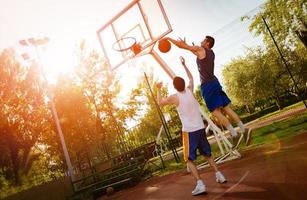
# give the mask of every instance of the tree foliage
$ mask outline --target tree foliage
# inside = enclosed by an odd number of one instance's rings
[[[306,2],[301,0],[296,1],[274,0],[268,0],[262,7],[260,11],[252,18],[252,22],[250,26],[250,32],[263,36],[263,41],[266,47],[259,47],[247,49],[246,54],[239,57],[235,58],[224,67],[223,74],[227,90],[234,104],[240,106],[244,106],[253,108],[260,103],[260,105],[269,100],[274,99],[279,108],[282,108],[282,96],[289,96],[293,95],[298,96],[298,92],[304,91],[306,80],[306,50],[294,32],[300,30],[306,30],[306,25],[307,13]],[[266,27],[262,17],[266,20],[273,35],[287,62],[289,69],[298,85],[300,91],[295,90],[294,82],[291,79],[289,74]]]
[[[0,122],[0,135],[1,139],[0,146],[0,174],[4,175],[9,180],[14,180],[15,184],[21,183],[20,177],[28,173],[34,161],[38,159],[39,155],[33,151],[35,145],[41,141],[43,134],[52,132],[50,125],[50,118],[51,116],[44,104],[44,94],[42,86],[39,80],[40,78],[37,65],[34,63],[29,67],[22,66],[17,60],[15,52],[12,50],[4,50],[0,56],[0,111],[1,115]]]
[[[284,49],[288,49],[297,45],[299,40],[295,34],[295,31],[300,30],[306,30],[307,26],[307,6],[306,1],[302,0],[289,1],[285,0],[268,0],[263,6],[260,12],[256,14],[253,18],[253,22],[250,26],[250,32],[254,31],[258,35],[263,34],[265,44],[273,46],[272,40],[263,22],[262,17],[267,21],[274,36],[279,45]]]
[[[261,48],[254,50],[249,50],[246,56],[233,59],[230,63],[226,65],[223,71],[224,82],[228,93],[232,100],[235,105],[242,106],[247,106],[254,107],[257,101],[267,98],[272,98],[274,94],[278,93],[280,89],[288,87],[288,82],[284,82],[281,78],[285,73],[284,68],[280,68],[280,65],[276,64],[276,59],[268,58],[268,54],[265,54]]]

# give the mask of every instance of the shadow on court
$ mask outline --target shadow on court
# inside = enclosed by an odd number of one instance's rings
[[[153,178],[145,182],[143,182],[132,188],[120,191],[111,196],[103,196],[99,200],[110,199],[114,199],[122,200],[126,199],[143,200],[176,200],[205,199],[212,200],[221,199],[226,200],[249,199],[287,199],[291,200],[298,199],[307,199],[307,156],[307,132],[305,132],[293,137],[284,139],[273,144],[262,146],[242,153],[243,158],[219,165],[220,169],[229,181],[224,184],[216,184],[213,170],[209,168],[201,170],[200,173],[207,186],[208,193],[197,196],[191,196],[191,192],[195,185],[195,181],[192,176],[184,171],[177,172],[166,176]]]

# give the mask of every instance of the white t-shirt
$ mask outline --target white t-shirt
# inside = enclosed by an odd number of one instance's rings
[[[175,95],[177,95],[179,99],[179,104],[177,108],[178,113],[182,123],[182,131],[187,132],[192,132],[205,128],[201,115],[199,105],[193,94],[188,87],[183,92],[179,92]]]

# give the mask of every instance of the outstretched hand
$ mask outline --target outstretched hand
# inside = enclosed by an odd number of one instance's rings
[[[180,56],[180,60],[182,65],[185,65],[185,61],[184,57]]]
[[[157,90],[158,88],[160,90],[162,87],[162,82],[160,82],[156,83]]]
[[[184,37],[183,39],[179,37],[177,40],[177,42],[179,42],[181,44],[186,45],[186,38]]]
[[[171,42],[177,46],[177,47],[182,48],[186,48],[188,46],[186,42],[186,40],[184,37],[183,39],[179,37],[177,40],[175,40],[169,37],[165,37],[162,39],[165,39]]]

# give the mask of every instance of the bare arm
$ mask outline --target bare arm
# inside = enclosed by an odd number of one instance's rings
[[[160,106],[171,105],[173,104],[177,106],[179,105],[178,97],[176,95],[172,95],[168,97],[164,98],[163,99],[161,93],[162,83],[157,83],[156,86],[158,90],[158,94],[157,99],[158,103]]]
[[[185,59],[181,56],[180,55],[181,64],[182,64],[189,79],[189,83],[188,87],[193,93],[194,89],[194,82],[193,77],[190,71],[187,67],[185,63]]]
[[[205,51],[202,47],[195,45],[188,45],[185,40],[184,38],[183,41],[180,37],[178,40],[175,40],[171,38],[167,37],[166,39],[173,43],[175,45],[180,48],[185,49],[190,51],[194,54],[199,58],[202,59],[205,57]]]

